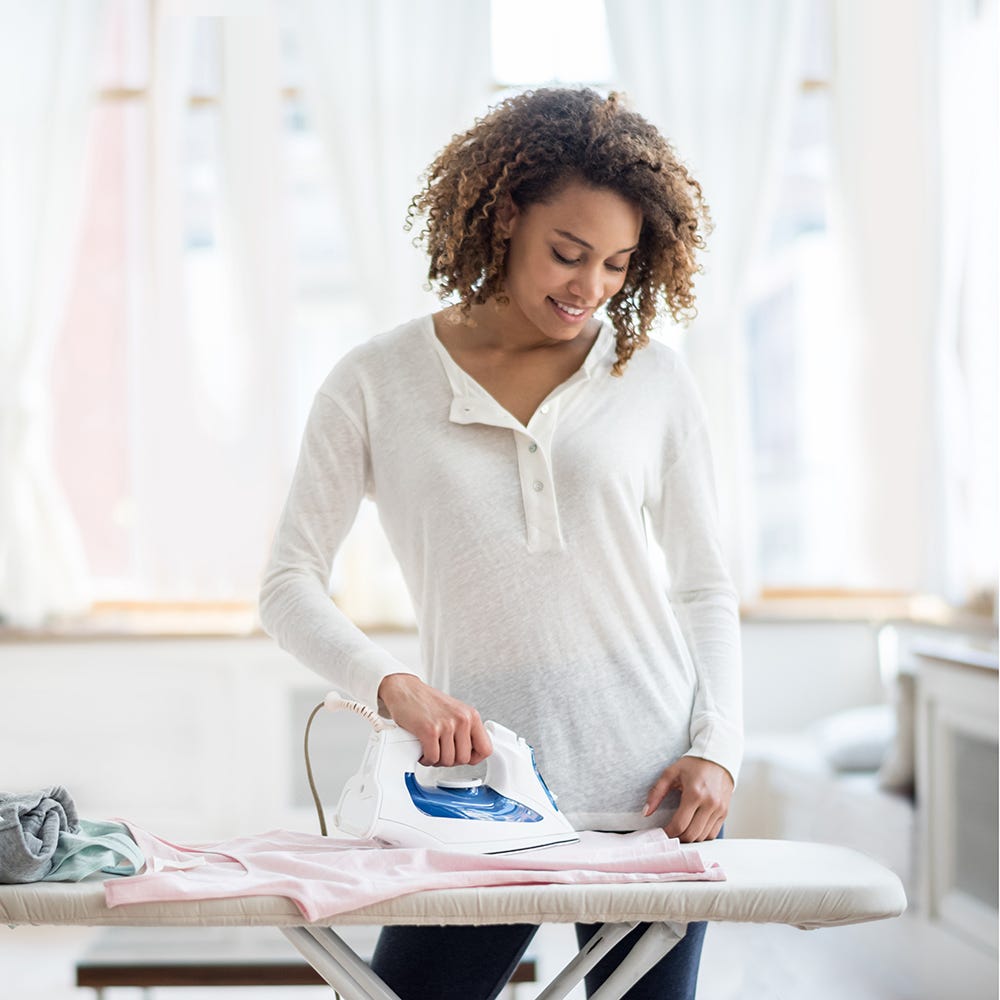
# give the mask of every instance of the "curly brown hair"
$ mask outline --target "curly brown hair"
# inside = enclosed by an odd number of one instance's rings
[[[505,304],[504,279],[508,244],[496,223],[496,209],[509,197],[519,209],[553,198],[572,180],[614,191],[640,208],[643,219],[638,249],[632,254],[623,288],[607,302],[606,311],[616,332],[616,360],[612,373],[620,376],[635,350],[647,344],[656,314],[663,303],[676,321],[690,322],[694,315],[693,275],[701,270],[694,253],[705,248],[704,236],[712,225],[699,183],[690,175],[665,138],[645,119],[625,106],[623,96],[612,92],[606,99],[592,89],[545,88],[518,94],[499,103],[465,132],[455,136],[423,174],[424,187],[410,202],[405,227],[409,232],[419,216],[427,221],[413,242],[424,244],[430,259],[428,278],[443,299],[454,294],[466,319],[472,306],[493,299]]]

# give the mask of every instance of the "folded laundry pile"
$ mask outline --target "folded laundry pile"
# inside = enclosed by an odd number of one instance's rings
[[[144,865],[144,856],[125,826],[120,823],[79,819],[73,798],[63,786],[52,786],[34,792],[24,793],[0,792],[0,884],[16,884],[40,881],[78,881],[98,871],[112,875],[133,875]]]

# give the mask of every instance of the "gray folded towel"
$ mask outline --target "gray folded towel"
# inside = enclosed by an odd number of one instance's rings
[[[14,793],[0,792],[0,884],[17,884],[41,880],[51,870],[61,831],[78,832],[79,823],[74,800],[62,786],[54,786],[31,793]]]

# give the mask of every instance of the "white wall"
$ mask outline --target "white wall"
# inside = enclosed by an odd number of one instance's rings
[[[866,621],[802,622],[754,620],[742,622],[742,634],[744,669],[744,712],[746,733],[793,732],[826,715],[844,709],[884,700],[877,660],[876,634],[879,624]]]
[[[291,802],[291,781],[304,770],[296,749],[305,720],[289,717],[296,691],[313,688],[321,697],[325,684],[265,638],[9,642],[0,646],[0,682],[3,698],[0,773],[4,790],[27,790],[60,783],[68,788],[84,818],[125,817],[168,838],[212,838],[281,826],[314,829],[315,818],[298,815]],[[345,767],[353,771],[357,758]]]
[[[317,830],[317,822],[304,777],[301,742],[308,710],[324,695],[327,684],[264,638],[7,641],[0,644],[0,689],[3,693],[0,738],[0,788],[22,791],[59,783],[70,789],[84,818],[124,817],[165,837],[209,839],[278,827]],[[745,623],[747,730],[793,730],[827,712],[880,697],[873,643],[868,624]],[[325,806],[331,807],[344,779],[356,769],[368,730],[360,718],[320,715],[313,729],[313,759]],[[387,633],[377,639],[405,662],[418,663],[415,636]]]

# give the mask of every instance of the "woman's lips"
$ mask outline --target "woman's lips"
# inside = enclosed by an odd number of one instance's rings
[[[578,322],[585,317],[590,310],[586,307],[573,306],[568,303],[562,303],[551,296],[547,297],[555,311],[564,321],[572,323]]]

